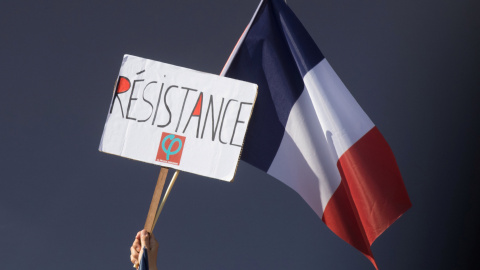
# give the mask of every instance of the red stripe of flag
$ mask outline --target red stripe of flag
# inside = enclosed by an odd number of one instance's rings
[[[407,210],[412,206],[410,201],[392,151],[378,129],[374,127],[369,131],[342,155],[337,164],[342,179],[340,184],[327,205],[322,219],[331,230],[344,240],[359,250],[378,268],[373,257],[370,247],[377,237]]]

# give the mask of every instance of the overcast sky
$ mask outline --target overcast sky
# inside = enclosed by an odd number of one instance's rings
[[[3,269],[130,269],[129,248],[137,231],[143,227],[160,167],[97,152],[111,98],[113,86],[125,53],[216,74],[220,72],[237,40],[250,20],[259,2],[255,0],[219,1],[168,0],[148,1],[119,0],[103,1],[3,1],[0,5],[0,76],[1,80],[0,115],[0,261]],[[480,118],[480,76],[480,6],[477,1],[388,1],[288,0],[289,5],[304,24],[329,62],[389,143],[395,155],[413,206],[374,243],[372,249],[380,269],[472,269],[479,266],[477,251],[480,223]],[[229,183],[184,173],[180,174],[154,232],[160,244],[158,269],[374,269],[362,254],[333,234],[300,197],[284,184],[241,161],[234,183]]]

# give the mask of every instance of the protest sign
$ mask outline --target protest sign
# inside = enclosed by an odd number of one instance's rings
[[[99,150],[108,153],[218,179],[229,181],[233,179],[239,159],[245,135],[257,93],[257,85],[249,83],[129,55],[125,55],[121,67],[111,102]]]

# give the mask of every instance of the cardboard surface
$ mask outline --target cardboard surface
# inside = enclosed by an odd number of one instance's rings
[[[241,81],[163,63],[125,54],[113,95],[99,149],[99,151],[214,178],[229,181],[233,179],[239,159],[243,142],[257,93],[257,85]]]
[[[249,83],[129,55],[125,55],[122,64],[113,95],[99,149],[103,152],[218,179],[231,181],[235,173],[248,124],[257,93],[257,85]]]

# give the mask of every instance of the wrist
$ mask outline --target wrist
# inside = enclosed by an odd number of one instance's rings
[[[157,255],[156,254],[152,254],[152,256],[152,257],[149,257],[148,263],[149,265],[149,270],[158,270],[157,267],[157,262],[156,258],[151,258],[153,257],[153,255]]]

